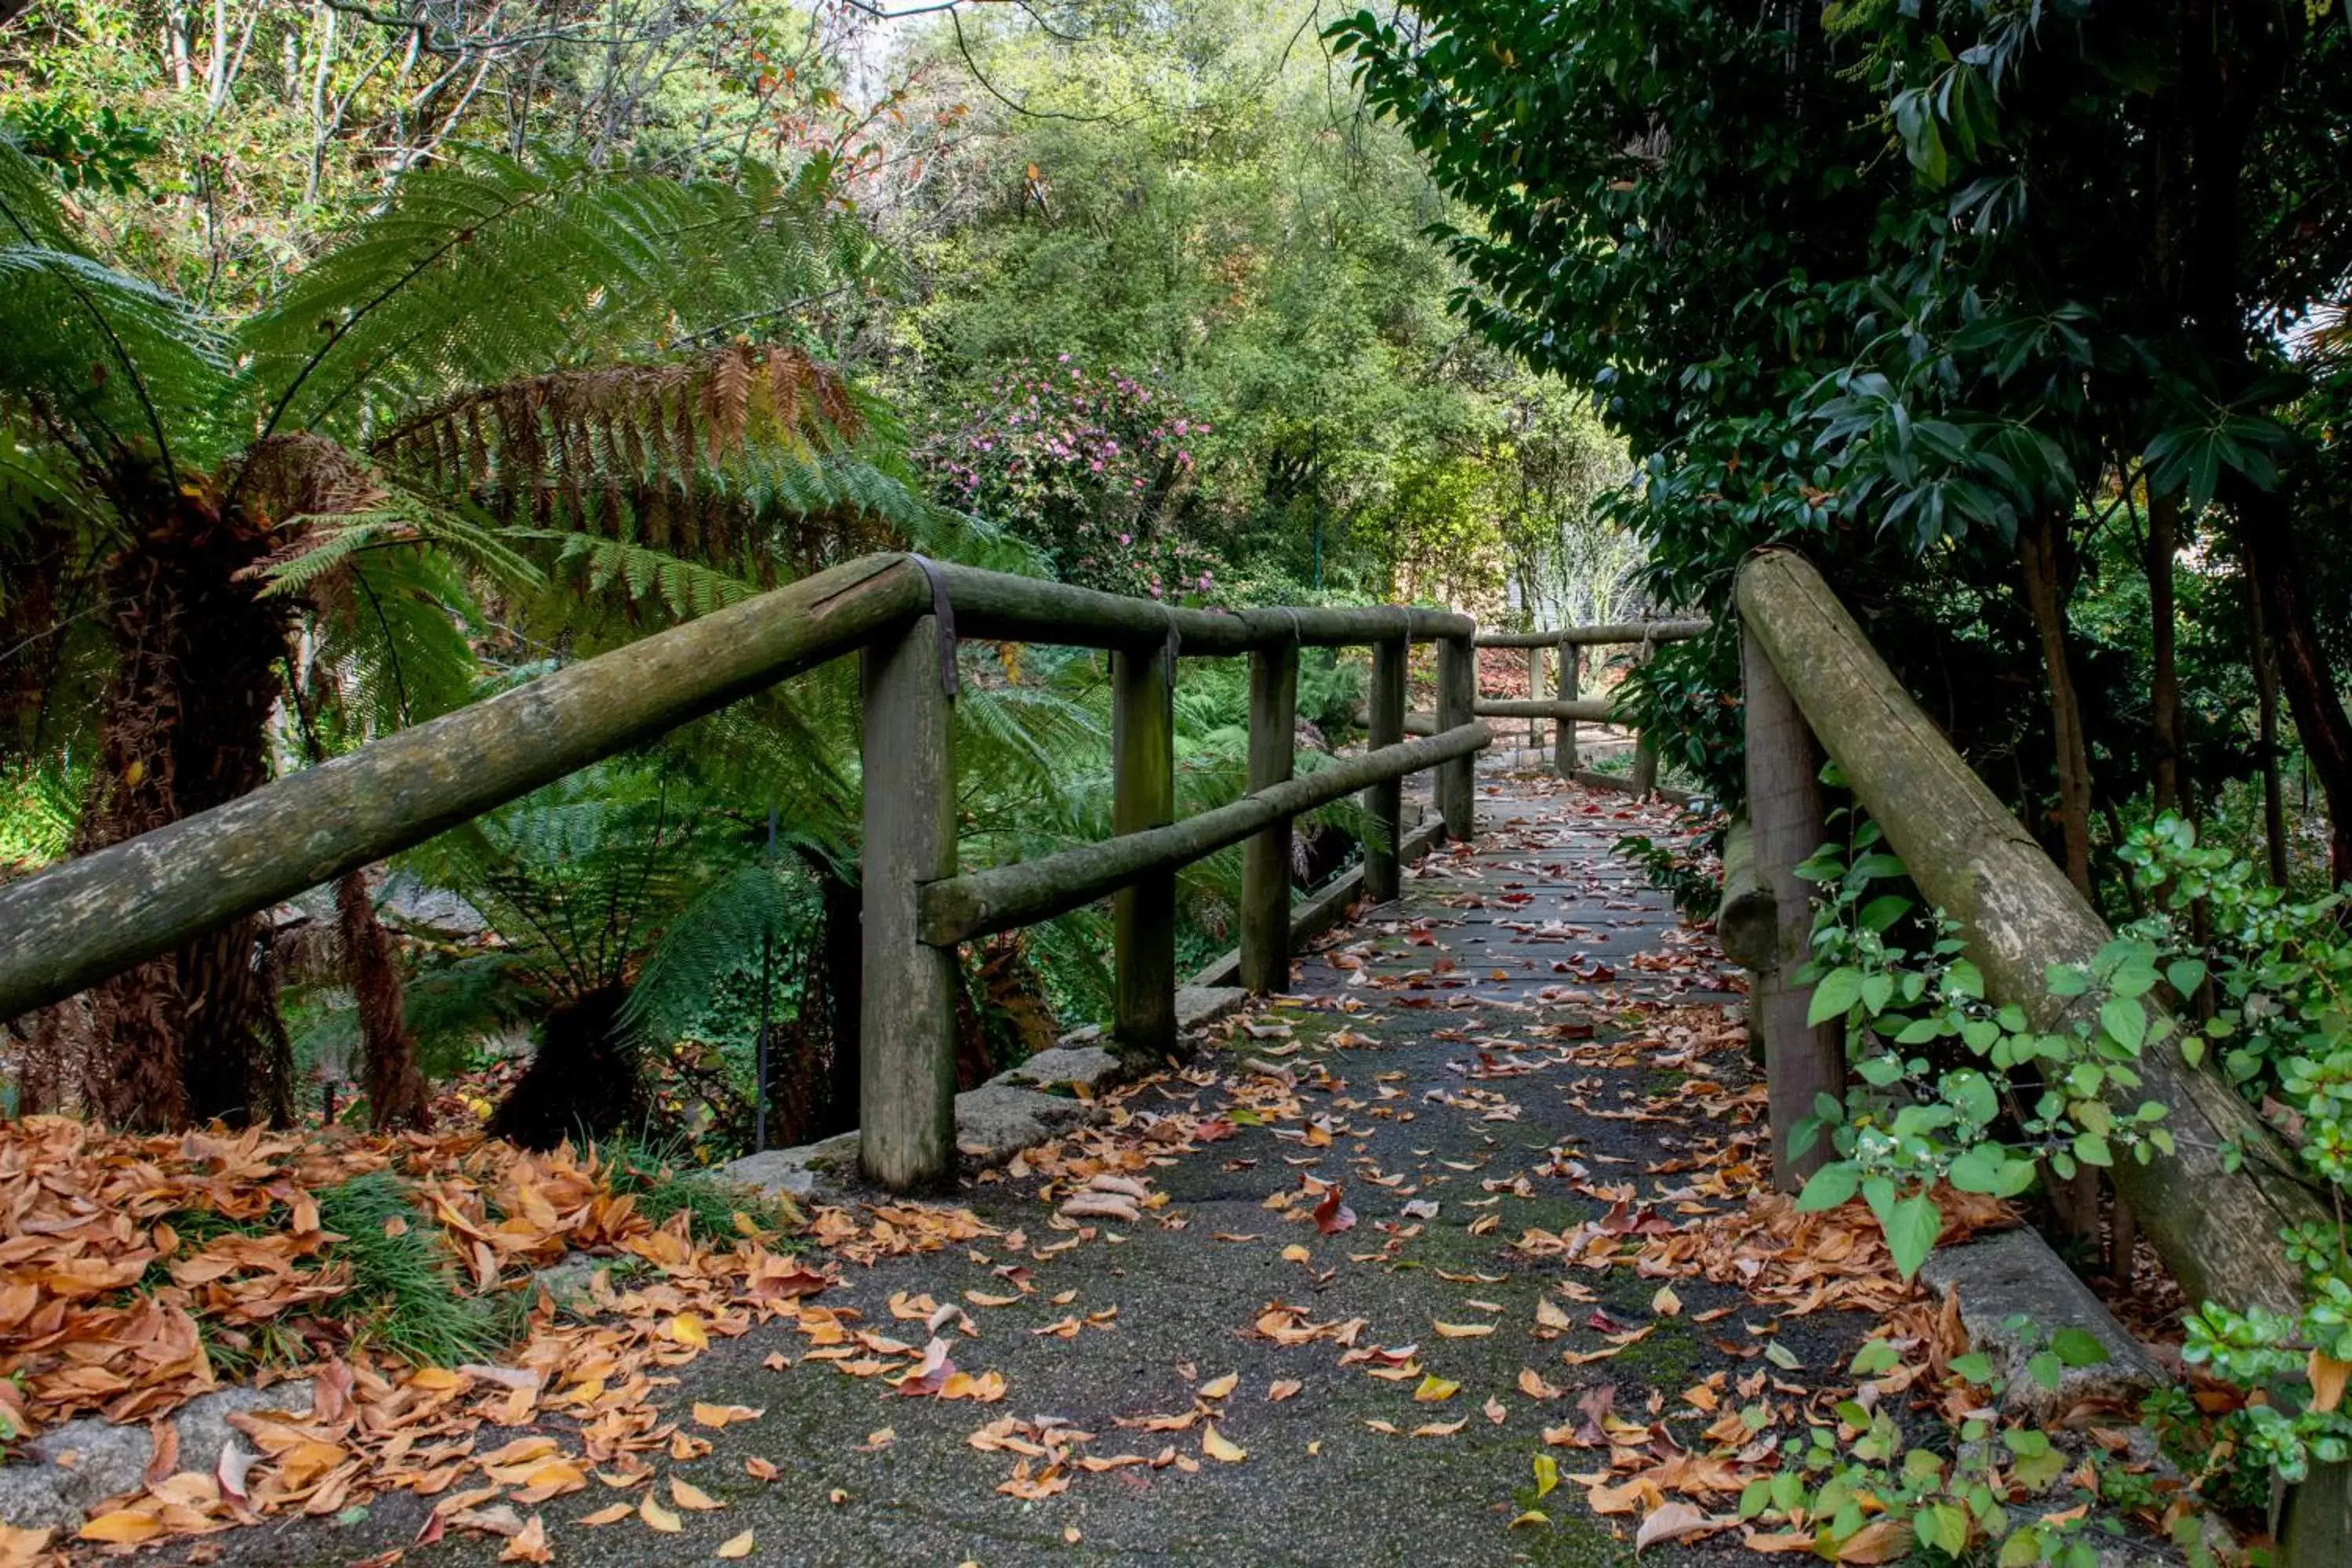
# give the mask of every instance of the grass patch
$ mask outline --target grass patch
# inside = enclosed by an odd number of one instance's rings
[[[698,1241],[719,1242],[742,1235],[734,1217],[740,1213],[762,1231],[780,1233],[798,1228],[802,1217],[787,1199],[761,1197],[703,1170],[685,1166],[667,1157],[662,1150],[645,1142],[631,1141],[609,1143],[600,1150],[607,1163],[606,1182],[614,1194],[633,1196],[637,1212],[656,1227],[665,1225],[680,1213],[688,1215],[688,1229]]]
[[[343,1294],[320,1305],[320,1314],[346,1323],[357,1342],[372,1342],[415,1365],[448,1366],[491,1358],[518,1336],[528,1310],[527,1293],[512,1292],[498,1299],[464,1296],[438,1233],[410,1203],[402,1184],[388,1172],[362,1175],[316,1194],[323,1227],[346,1238],[327,1247],[324,1260],[349,1265],[352,1283]]]

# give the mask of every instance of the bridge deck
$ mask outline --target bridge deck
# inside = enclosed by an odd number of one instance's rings
[[[1759,1397],[1780,1431],[1800,1430],[1874,1320],[1849,1310],[1801,1311],[1662,1258],[1735,1215],[1758,1184],[1764,1109],[1710,940],[1677,928],[1665,900],[1610,851],[1620,835],[1664,826],[1670,813],[1548,779],[1486,777],[1476,844],[1424,861],[1400,901],[1339,932],[1299,968],[1296,993],[1219,1027],[1223,1048],[1196,1069],[1124,1090],[1114,1126],[1055,1145],[962,1194],[985,1231],[925,1253],[843,1264],[843,1284],[809,1302],[918,1347],[931,1303],[969,1316],[944,1328],[958,1368],[1003,1379],[996,1402],[908,1397],[836,1362],[789,1317],[712,1345],[664,1402],[713,1452],[671,1468],[726,1505],[657,1536],[634,1518],[589,1531],[572,1521],[632,1493],[594,1487],[542,1507],[559,1563],[708,1562],[719,1542],[753,1529],[756,1561],[816,1564],[1093,1563],[1340,1565],[1627,1562],[1640,1507],[1597,1518],[1571,1482],[1543,1502],[1556,1525],[1508,1529],[1540,1452],[1568,1473],[1607,1470],[1612,1437],[1627,1469],[1710,1449],[1706,1427]],[[345,1563],[413,1540],[426,1504],[384,1498],[356,1525],[245,1531],[224,1542],[230,1563]],[[1055,1221],[1059,1194],[1101,1170],[1124,1171],[1158,1194],[1139,1223]],[[455,1533],[407,1561],[489,1563],[499,1543]],[[1735,1535],[1645,1552],[1645,1563],[1744,1559]],[[705,1432],[684,1418],[692,1400],[763,1408],[761,1419]],[[922,1232],[876,1233],[871,1211],[853,1205],[835,1221],[863,1248]],[[1314,1184],[1335,1184],[1355,1223],[1324,1235]],[[1592,1266],[1595,1256],[1647,1249],[1647,1268]],[[772,1460],[778,1480],[746,1476],[747,1458]]]

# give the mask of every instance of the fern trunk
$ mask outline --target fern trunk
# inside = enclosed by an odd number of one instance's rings
[[[268,772],[268,719],[278,698],[287,614],[238,576],[268,552],[267,533],[239,517],[221,515],[204,494],[175,493],[153,479],[147,525],[108,570],[109,632],[115,654],[90,790],[74,837],[73,853],[82,855],[223,804],[260,785]],[[276,1011],[276,972],[267,961],[268,916],[243,916],[45,1012],[35,1025],[28,1099],[45,1106],[78,1106],[116,1126],[167,1131],[217,1119],[237,1125],[292,1119],[290,1052]]]
[[[404,989],[389,938],[376,914],[363,871],[353,870],[335,883],[339,933],[347,977],[354,997],[362,1050],[362,1078],[374,1130],[430,1126],[429,1089],[417,1065],[415,1042],[406,1025]]]

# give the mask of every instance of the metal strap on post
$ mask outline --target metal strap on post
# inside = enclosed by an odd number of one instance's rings
[[[953,605],[942,574],[936,563],[921,554],[909,552],[907,557],[923,572],[931,591],[933,615],[938,626],[938,656],[943,691],[951,700],[960,696],[959,640],[955,626]]]

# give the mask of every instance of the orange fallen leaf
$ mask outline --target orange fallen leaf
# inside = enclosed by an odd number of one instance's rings
[[[1208,1399],[1223,1399],[1234,1392],[1238,1383],[1238,1373],[1230,1373],[1202,1384],[1197,1392],[1201,1397]]]
[[[754,1531],[748,1529],[739,1534],[727,1540],[717,1548],[715,1555],[722,1560],[736,1560],[748,1557],[754,1547]]]
[[[666,1325],[665,1332],[674,1342],[698,1350],[707,1349],[709,1345],[708,1335],[698,1314],[681,1313],[670,1319]]]
[[[164,1524],[153,1514],[130,1510],[118,1510],[91,1518],[79,1531],[79,1539],[117,1544],[139,1544],[154,1539],[164,1532]]]
[[[1491,1323],[1465,1324],[1434,1321],[1433,1327],[1441,1338],[1460,1339],[1485,1337],[1493,1333],[1496,1326]]]
[[[1418,1437],[1437,1436],[1447,1436],[1459,1433],[1467,1425],[1468,1417],[1465,1416],[1450,1423],[1426,1423],[1412,1429],[1412,1436]]]
[[[1237,1463],[1247,1458],[1247,1451],[1223,1437],[1212,1423],[1203,1425],[1202,1445],[1204,1455],[1226,1463]]]
[[[1839,1544],[1834,1560],[1841,1564],[1877,1564],[1889,1563],[1908,1555],[1912,1546],[1912,1530],[1893,1519],[1881,1519],[1864,1526]]]
[[[1653,1310],[1661,1316],[1667,1317],[1678,1316],[1682,1310],[1682,1302],[1671,1287],[1662,1285],[1654,1297],[1651,1304]]]
[[[1549,1384],[1532,1369],[1522,1369],[1517,1377],[1517,1387],[1521,1393],[1533,1399],[1549,1400],[1560,1397],[1564,1391],[1556,1385]]]
[[[669,1489],[673,1500],[679,1508],[692,1511],[708,1511],[719,1510],[725,1506],[697,1487],[672,1474],[669,1479]]]
[[[637,1511],[643,1521],[654,1531],[667,1533],[677,1533],[682,1531],[683,1525],[679,1516],[662,1507],[649,1491],[641,1500]]]
[[[1295,1380],[1277,1380],[1269,1386],[1267,1396],[1268,1402],[1281,1402],[1293,1397],[1302,1391],[1303,1384]]]
[[[697,1402],[692,1406],[691,1414],[696,1423],[714,1429],[722,1428],[730,1424],[758,1419],[764,1415],[764,1409],[755,1409],[737,1405],[724,1405]]]
[[[547,1541],[542,1517],[534,1513],[520,1531],[510,1538],[498,1559],[501,1563],[545,1563],[552,1561],[553,1553]]]
[[[780,1474],[779,1468],[772,1461],[760,1457],[750,1457],[744,1462],[744,1468],[752,1478],[765,1481],[774,1481]]]
[[[575,1522],[587,1527],[600,1527],[614,1523],[637,1511],[626,1503],[615,1503],[582,1517]]]

